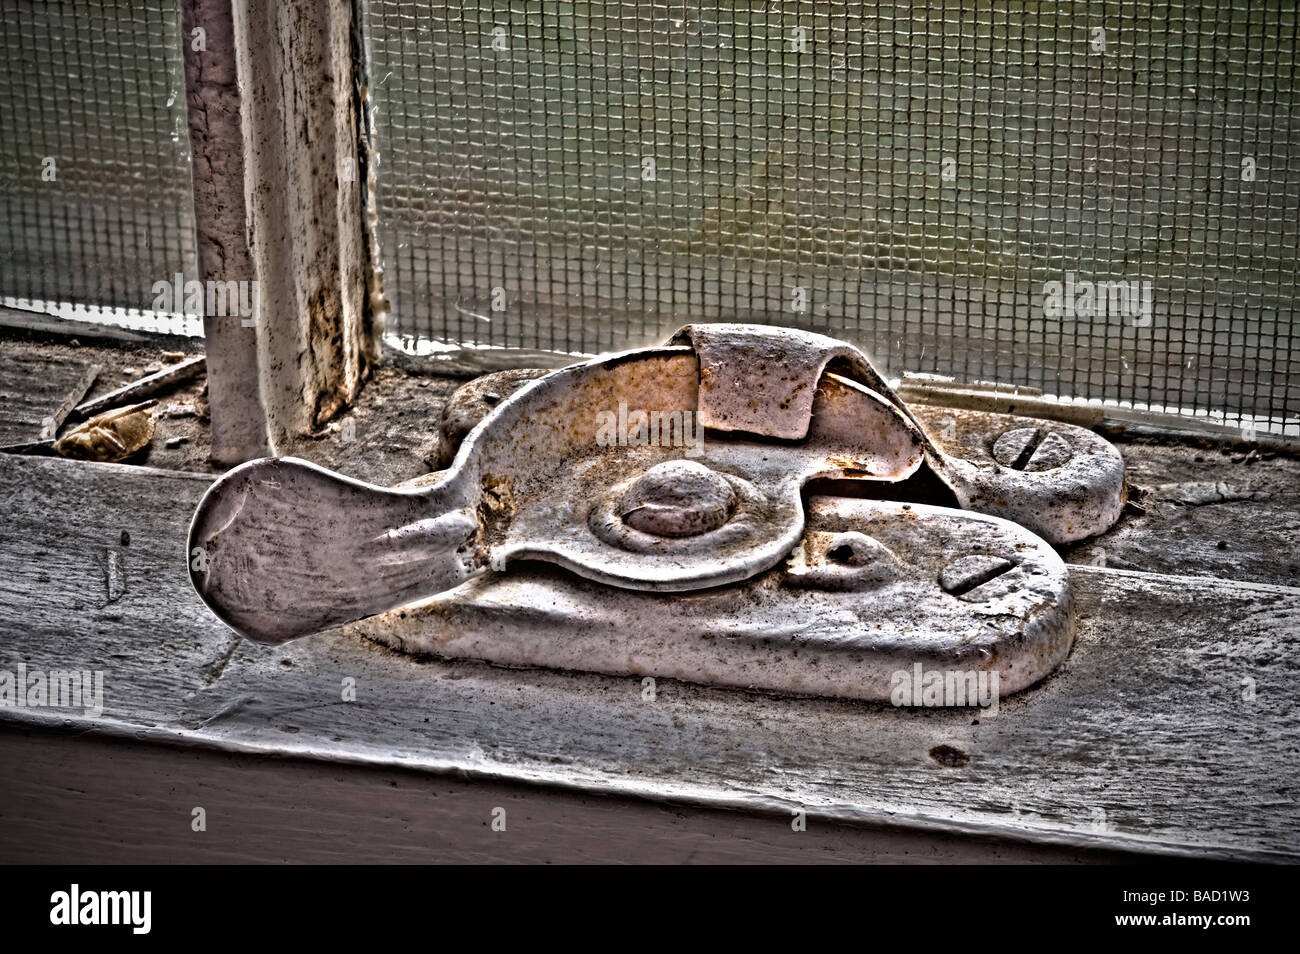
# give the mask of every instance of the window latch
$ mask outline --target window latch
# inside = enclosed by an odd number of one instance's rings
[[[191,582],[209,607],[234,630],[257,642],[278,643],[342,625],[402,649],[502,663],[676,678],[800,693],[889,700],[900,671],[996,672],[1002,695],[1044,677],[1068,652],[1073,635],[1066,567],[1052,546],[1104,532],[1124,504],[1123,462],[1108,441],[1070,425],[998,427],[999,416],[959,411],[961,427],[940,435],[900,400],[863,353],[848,344],[808,332],[764,326],[705,324],[684,327],[665,344],[581,363],[528,380],[504,398],[474,381],[452,399],[470,425],[447,469],[395,488],[373,486],[294,458],[267,458],[239,466],[215,481],[196,510],[188,540]]]

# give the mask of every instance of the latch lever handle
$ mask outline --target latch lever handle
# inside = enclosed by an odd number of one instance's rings
[[[217,616],[242,635],[259,642],[278,643],[369,616],[447,590],[482,570],[474,564],[472,543],[478,524],[451,482],[415,490],[383,488],[353,480],[292,457],[253,461],[229,472],[204,496],[191,525],[188,545],[190,577],[198,593]]]

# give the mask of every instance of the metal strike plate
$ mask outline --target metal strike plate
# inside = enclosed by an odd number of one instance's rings
[[[427,650],[450,643],[436,635],[435,618],[410,613],[413,604],[434,598],[439,607],[476,605],[480,595],[530,580],[537,562],[551,565],[555,579],[598,589],[611,606],[703,607],[710,627],[765,579],[763,604],[788,635],[809,592],[834,593],[833,603],[856,604],[869,629],[917,633],[894,610],[923,606],[938,630],[970,641],[968,600],[928,592],[939,585],[897,528],[916,527],[963,544],[975,557],[985,543],[966,537],[1013,533],[1000,523],[940,508],[914,509],[904,516],[881,502],[835,505],[867,527],[810,528],[803,494],[811,481],[847,482],[858,493],[901,484],[928,469],[960,506],[1014,517],[1055,543],[1099,532],[1117,517],[1123,495],[1122,463],[1113,448],[1087,431],[1058,427],[1048,439],[1037,434],[990,440],[985,459],[972,449],[939,443],[897,397],[862,353],[843,343],[802,331],[743,325],[688,326],[671,338],[671,344],[595,360],[529,379],[525,374],[497,379],[503,395],[475,388],[452,399],[443,433],[459,428],[464,435],[447,469],[406,487],[384,488],[352,480],[300,460],[268,459],[237,467],[214,484],[195,513],[189,545],[191,580],[209,606],[234,629],[257,641],[277,643],[402,607],[407,620],[428,619],[428,640],[408,634],[402,644]],[[1049,567],[1051,550],[1025,529],[1013,528],[1022,551],[1042,552],[1031,565]],[[849,534],[834,552],[850,553],[850,565],[816,556],[826,533]],[[525,656],[540,665],[568,665],[564,650],[543,647]],[[548,596],[535,587],[514,604],[522,619]],[[1030,630],[1026,607],[999,610],[1022,635]],[[1068,645],[1068,621],[1051,620],[1053,646]],[[858,678],[866,679],[880,652],[858,653]],[[808,674],[767,687],[804,692]],[[830,684],[807,690],[832,694],[875,697]],[[1044,606],[1068,603],[1063,581]],[[903,604],[876,599],[880,592],[908,593]],[[472,655],[503,662],[479,640]],[[728,674],[704,681],[749,685]],[[1021,562],[998,566],[1016,580]],[[808,645],[831,644],[827,629]]]

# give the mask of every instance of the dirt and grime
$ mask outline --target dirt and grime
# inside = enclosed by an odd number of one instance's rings
[[[1294,455],[1244,444],[1112,438],[1125,460],[1129,502],[1115,527],[1105,534],[1060,549],[1067,563],[1182,575],[1237,579],[1292,586],[1300,585],[1300,460]],[[445,403],[465,379],[418,371],[407,362],[381,365],[353,408],[344,412],[313,437],[300,439],[284,451],[365,481],[391,486],[437,469],[440,461],[439,427]],[[158,396],[154,435],[146,447],[126,462],[168,470],[218,474],[224,470],[211,464],[205,378],[201,375]],[[0,331],[0,348],[54,357],[75,356],[103,367],[86,399],[93,399],[198,353],[170,338],[156,344],[37,338]]]

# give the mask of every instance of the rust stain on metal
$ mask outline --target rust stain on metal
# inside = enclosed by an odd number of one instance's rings
[[[476,513],[478,524],[478,530],[476,537],[479,553],[483,554],[504,538],[510,522],[517,512],[511,488],[511,479],[507,476],[489,475],[483,475],[481,483],[481,497]]]

